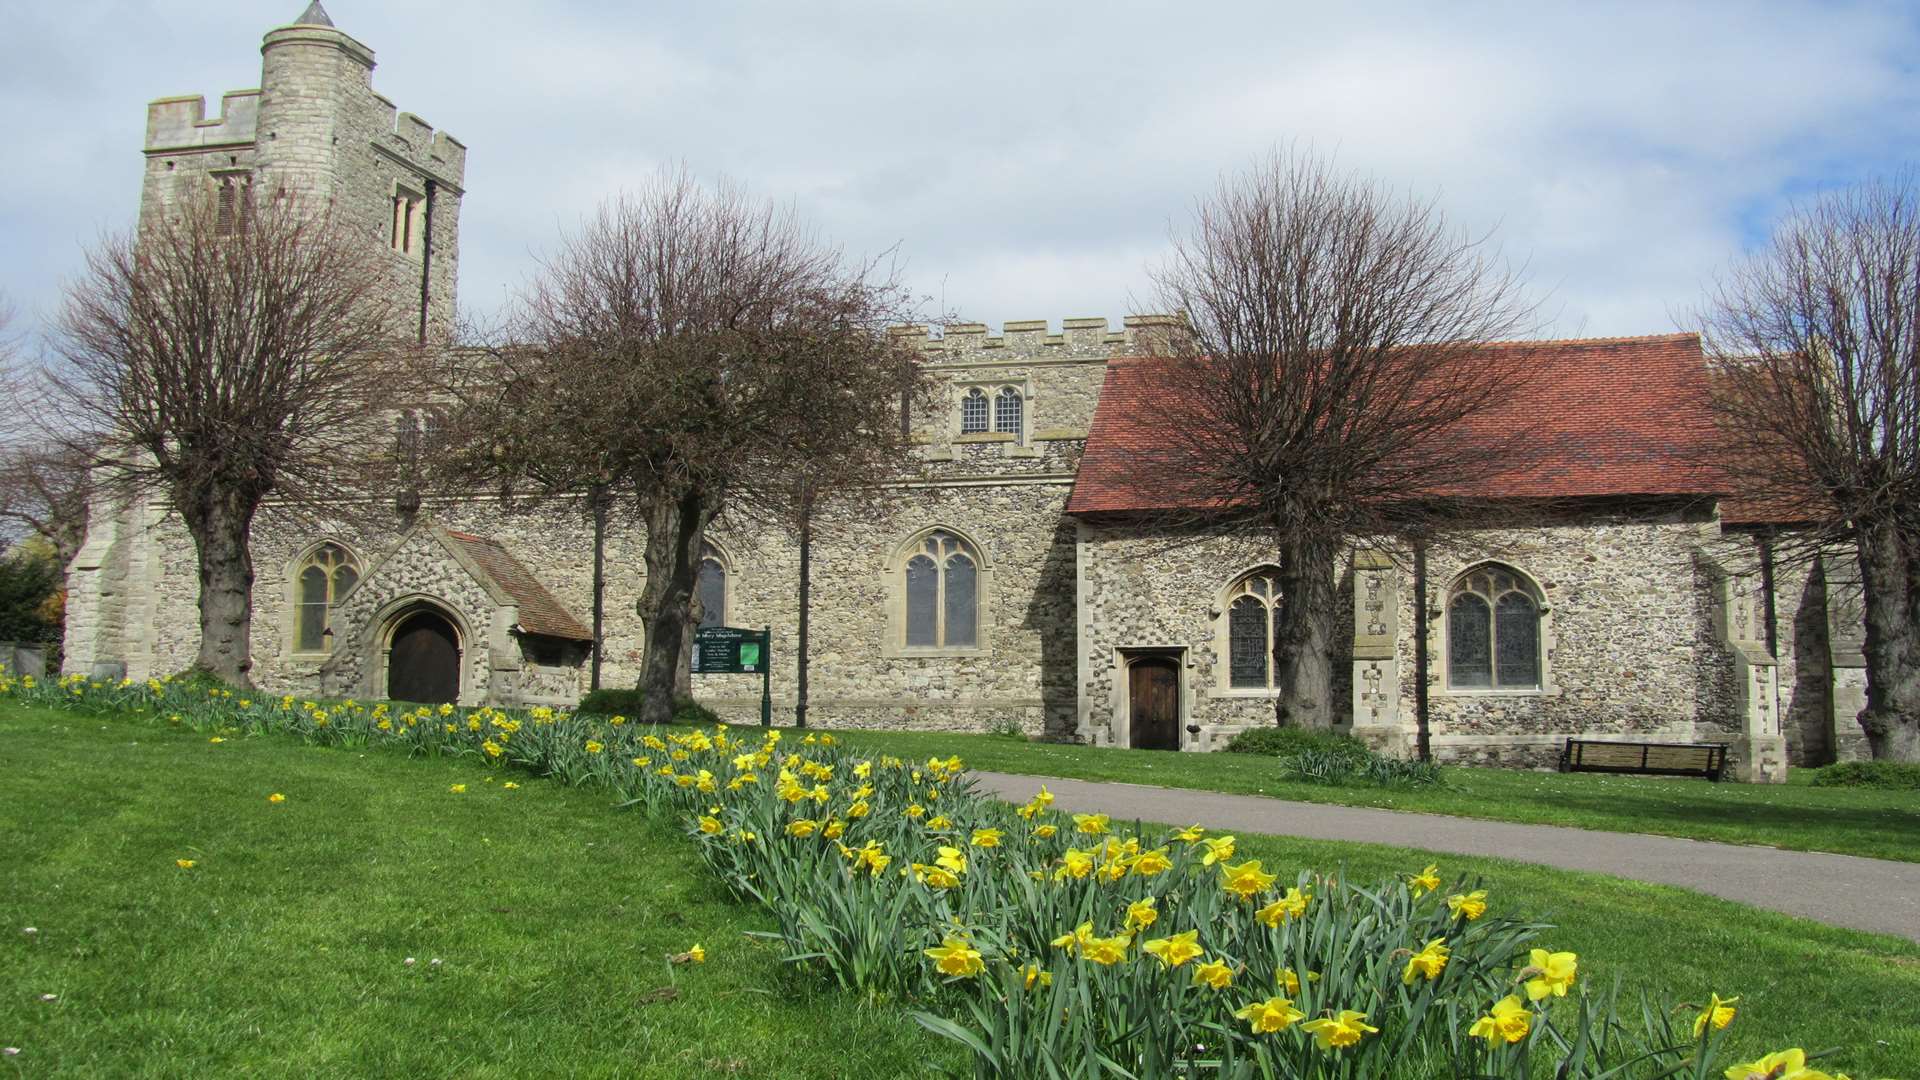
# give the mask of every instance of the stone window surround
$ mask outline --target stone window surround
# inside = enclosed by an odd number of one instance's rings
[[[300,574],[314,556],[324,547],[330,544],[341,549],[356,569],[356,582],[349,594],[364,580],[367,562],[352,545],[336,537],[324,535],[302,549],[288,563],[282,576],[284,601],[282,617],[279,621],[286,654],[293,661],[321,662],[331,655],[331,650],[301,650],[297,648],[300,611]],[[344,597],[336,597],[329,606],[328,621],[330,627],[333,612],[344,601]]]
[[[699,565],[711,560],[719,565],[722,575],[722,607],[719,626],[733,626],[728,620],[736,593],[736,583],[735,578],[737,562],[724,548],[707,538],[703,542]],[[698,568],[697,564],[695,595],[698,595]]]
[[[1252,578],[1264,574],[1278,575],[1278,567],[1271,563],[1259,563],[1245,567],[1228,579],[1228,584],[1219,591],[1209,612],[1213,627],[1212,646],[1214,662],[1212,684],[1207,692],[1210,698],[1275,699],[1281,691],[1274,687],[1235,687],[1231,685],[1230,624],[1230,604],[1239,595],[1244,584]],[[1271,679],[1271,658],[1269,658],[1269,679]],[[1276,588],[1276,602],[1280,601]]]
[[[1026,447],[1031,443],[1034,393],[1031,378],[1026,376],[1016,378],[994,377],[988,371],[976,376],[952,380],[954,395],[947,424],[949,441],[955,443],[1011,443],[1010,451]],[[996,400],[1003,389],[1012,389],[1021,396],[1021,432],[1015,433],[994,430]],[[973,389],[979,389],[986,398],[988,430],[974,433],[962,432],[962,402]]]
[[[390,205],[391,219],[388,239],[390,250],[417,262],[422,259],[424,248],[422,232],[425,225],[425,198],[424,185],[416,186],[397,178],[394,182]]]
[[[1447,587],[1435,595],[1436,606],[1430,608],[1428,621],[1430,669],[1438,674],[1436,690],[1440,695],[1451,698],[1503,698],[1556,697],[1561,694],[1554,675],[1553,659],[1557,651],[1557,637],[1553,629],[1552,608],[1540,583],[1530,574],[1511,563],[1495,559],[1482,559],[1469,564],[1450,578]],[[1536,687],[1453,687],[1449,679],[1447,618],[1452,599],[1463,580],[1477,572],[1490,569],[1509,572],[1536,601],[1538,616],[1540,685]]]
[[[883,658],[953,658],[990,656],[994,622],[993,561],[988,547],[968,531],[943,523],[935,523],[916,530],[894,547],[882,562],[880,572],[886,611],[886,626],[880,654]],[[926,539],[935,532],[945,532],[956,538],[976,557],[976,627],[975,644],[971,646],[906,646],[906,562],[920,552]]]
[[[1182,750],[1196,749],[1202,744],[1185,730],[1194,722],[1194,655],[1188,646],[1159,643],[1138,643],[1113,646],[1111,650],[1113,679],[1112,710],[1109,720],[1110,746],[1131,749],[1131,683],[1128,669],[1135,660],[1151,657],[1165,657],[1173,660],[1180,677],[1176,695],[1179,705],[1178,733]]]

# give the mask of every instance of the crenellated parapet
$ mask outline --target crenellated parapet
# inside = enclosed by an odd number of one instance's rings
[[[438,131],[428,122],[416,114],[399,111],[392,101],[376,93],[372,98],[381,112],[375,119],[376,133],[372,140],[375,147],[440,182],[460,189],[463,185],[467,151],[465,144],[444,131]]]
[[[1062,319],[1059,332],[1052,332],[1048,320],[1012,320],[1002,323],[1001,334],[991,334],[987,323],[972,322],[945,324],[936,336],[934,327],[924,324],[895,327],[892,331],[896,338],[923,349],[934,364],[1018,362],[1023,360],[1072,359],[1136,355],[1150,350],[1156,338],[1162,338],[1182,321],[1172,315],[1138,315],[1125,317],[1121,328],[1116,330],[1105,317]]]
[[[222,96],[220,113],[211,119],[206,117],[206,97],[195,95],[162,98],[149,103],[144,148],[148,154],[241,147],[252,148],[256,138],[261,91],[257,89],[229,91]]]

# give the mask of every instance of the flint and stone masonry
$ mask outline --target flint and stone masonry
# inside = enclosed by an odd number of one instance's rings
[[[914,420],[922,476],[878,503],[825,506],[814,530],[810,716],[820,725],[991,731],[1123,747],[1139,742],[1129,671],[1144,660],[1173,671],[1178,748],[1211,751],[1248,726],[1274,722],[1271,690],[1232,685],[1228,610],[1271,560],[1252,543],[1189,542],[1143,521],[1068,513],[1110,360],[1141,355],[1168,319],[1134,316],[1116,328],[1100,317],[1038,320],[897,329],[949,386],[945,400]],[[1424,742],[1437,760],[1550,767],[1568,736],[1726,744],[1741,779],[1780,780],[1786,767],[1863,754],[1857,577],[1843,552],[1810,566],[1771,565],[1765,531],[1724,526],[1713,498],[1582,505],[1418,553],[1355,545],[1329,572],[1347,608],[1335,637],[1337,725],[1385,751],[1409,756]],[[428,611],[453,629],[452,698],[465,705],[573,704],[587,687],[587,634],[571,631],[591,609],[591,529],[577,504],[518,505],[479,495],[320,530],[267,509],[255,524],[254,680],[266,690],[301,695],[385,697],[396,665],[421,662],[401,642],[409,618]],[[260,89],[228,92],[211,119],[201,97],[164,98],[149,105],[142,217],[226,184],[246,198],[295,198],[326,206],[387,253],[400,334],[447,348],[452,327],[466,147],[372,90],[373,51],[338,29],[316,2],[297,22],[265,35]],[[158,497],[95,503],[89,538],[69,569],[67,671],[140,679],[183,669],[195,655],[197,576],[192,544]],[[723,576],[721,622],[771,629],[775,716],[793,707],[798,550],[787,529],[770,525],[711,536],[710,571]],[[1497,574],[1538,607],[1538,685],[1496,689],[1451,685],[1447,658],[1449,597],[1480,572]],[[907,562],[931,540],[966,554],[976,570],[974,639],[951,647],[907,645]],[[644,586],[643,532],[617,520],[607,542],[603,685],[633,685],[644,643],[634,604]],[[353,580],[330,596],[323,641],[297,646],[304,573],[323,544],[343,552]],[[758,718],[758,676],[698,676],[695,696],[732,720]],[[964,401],[977,392],[998,410],[984,431],[963,425]]]

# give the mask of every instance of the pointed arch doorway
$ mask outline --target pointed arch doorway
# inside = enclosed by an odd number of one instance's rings
[[[458,630],[450,619],[434,609],[422,607],[403,615],[393,626],[388,653],[387,672],[387,695],[390,699],[428,704],[455,703],[459,700],[461,651]]]

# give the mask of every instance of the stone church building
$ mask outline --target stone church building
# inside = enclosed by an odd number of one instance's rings
[[[1682,459],[1708,443],[1707,370],[1697,338],[1674,335],[1543,343],[1521,409],[1543,428],[1544,460],[1490,494],[1542,510],[1425,555],[1357,549],[1330,568],[1351,615],[1337,641],[1344,725],[1374,744],[1405,755],[1424,737],[1436,759],[1545,765],[1570,735],[1727,744],[1733,771],[1753,780],[1860,752],[1864,677],[1852,560],[1776,565],[1764,512],[1729,499]],[[881,504],[841,507],[818,526],[813,557],[811,716],[824,725],[1024,732],[1103,745],[1207,750],[1249,724],[1272,723],[1270,613],[1284,602],[1256,551],[1170,544],[1128,479],[1127,456],[1149,409],[1139,343],[1162,320],[1135,316],[1116,328],[1101,318],[903,329],[949,386],[948,407],[920,423],[921,478]],[[511,705],[572,704],[587,687],[592,540],[585,514],[549,506],[537,514],[482,495],[330,531],[262,515],[254,535],[254,679],[275,692]],[[228,92],[211,118],[202,97],[163,98],[148,105],[142,215],[161,213],[180,194],[212,189],[236,203],[253,186],[327,200],[384,250],[393,288],[428,343],[451,339],[466,147],[373,90],[374,51],[333,25],[317,0],[296,22],[265,34],[260,88]],[[139,678],[183,669],[196,653],[194,546],[160,500],[100,501],[69,575],[66,669]],[[699,583],[707,623],[771,628],[775,715],[793,694],[797,551],[786,530],[734,526],[713,537]],[[608,537],[604,685],[633,685],[639,670],[643,537],[623,525]],[[695,695],[726,716],[758,717],[757,676],[696,676]],[[396,402],[397,438],[433,428],[430,402]]]

